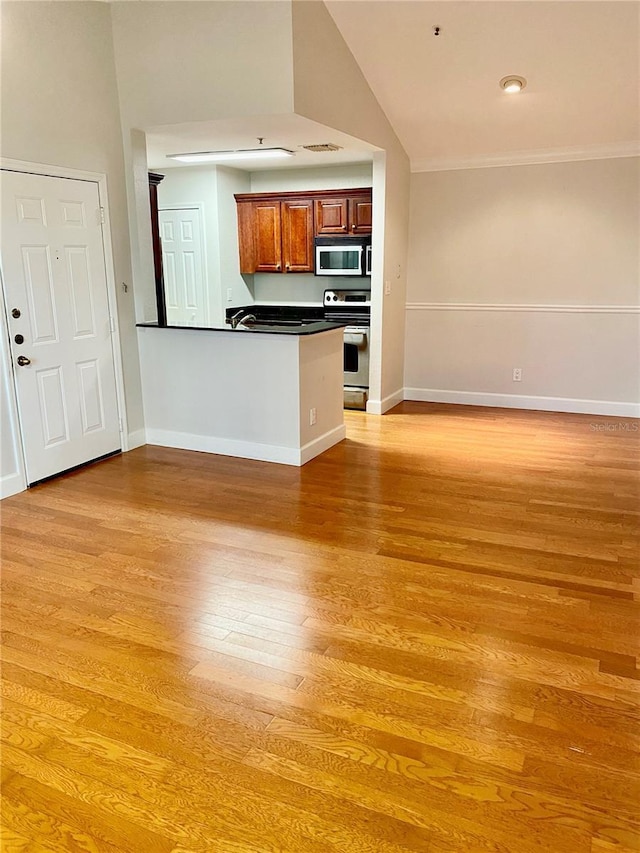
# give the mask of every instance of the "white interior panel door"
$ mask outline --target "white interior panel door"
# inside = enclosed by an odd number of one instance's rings
[[[205,289],[204,260],[202,245],[202,226],[200,210],[197,208],[159,209],[159,224],[162,247],[167,325],[208,326],[208,306]]]
[[[4,171],[1,175],[2,216],[1,237],[2,264],[11,347],[28,483],[32,483],[120,449],[121,443],[98,189],[97,183]]]

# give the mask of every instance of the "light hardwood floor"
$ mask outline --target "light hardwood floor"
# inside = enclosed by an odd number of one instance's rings
[[[383,418],[348,413],[348,439],[301,469],[153,447],[143,448],[33,489],[3,502],[3,851],[103,851],[107,853],[453,853],[625,853],[640,850],[640,736],[638,654],[639,423],[609,418],[405,403]]]

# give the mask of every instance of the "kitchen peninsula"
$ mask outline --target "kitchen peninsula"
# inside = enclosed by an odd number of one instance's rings
[[[172,327],[143,324],[138,327],[138,337],[147,443],[300,466],[345,438],[343,414],[343,329],[329,323],[319,322],[297,328],[251,329]]]

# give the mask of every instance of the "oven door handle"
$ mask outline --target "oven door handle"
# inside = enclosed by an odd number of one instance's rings
[[[363,348],[366,346],[368,329],[364,329],[355,327],[346,327],[344,330],[344,336],[343,340],[345,344],[355,345],[359,348]]]

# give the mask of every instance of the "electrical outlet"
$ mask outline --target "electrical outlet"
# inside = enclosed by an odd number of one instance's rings
[[[233,295],[232,288],[227,288],[227,302],[232,302],[233,300]]]
[[[385,280],[384,291],[385,295],[387,295],[391,294],[391,281],[387,280],[386,282]]]
[[[513,371],[513,381],[518,381],[518,382],[522,380],[522,369],[520,368],[514,368]]]
[[[317,411],[315,407],[311,407],[309,411],[309,422],[310,426],[312,426],[316,424],[317,420]]]

